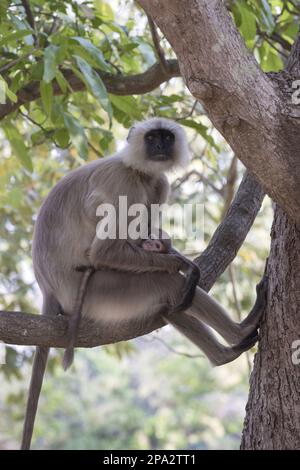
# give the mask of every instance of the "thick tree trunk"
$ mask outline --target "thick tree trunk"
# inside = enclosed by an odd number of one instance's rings
[[[300,449],[300,364],[293,364],[292,354],[295,350],[292,345],[294,341],[299,340],[300,335],[300,231],[288,220],[286,215],[278,206],[275,211],[275,217],[271,234],[272,240],[268,267],[269,283],[268,304],[261,330],[261,337],[250,382],[250,393],[247,407],[241,449]]]

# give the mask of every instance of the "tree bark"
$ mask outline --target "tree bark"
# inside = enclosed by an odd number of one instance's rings
[[[292,358],[293,350],[293,342],[300,339],[300,269],[300,232],[281,209],[277,207],[271,234],[271,249],[268,266],[269,285],[268,302],[264,320],[261,326],[259,348],[255,358],[254,367],[250,381],[250,393],[247,406],[241,448],[259,450],[274,449],[300,449],[300,365],[293,364]]]

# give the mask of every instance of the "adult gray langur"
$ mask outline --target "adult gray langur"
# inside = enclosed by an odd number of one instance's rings
[[[265,286],[260,288],[261,292],[253,309],[245,320],[240,324],[234,322],[216,301],[196,285],[198,277],[190,262],[170,247],[166,249],[157,250],[130,238],[102,239],[97,236],[97,207],[103,204],[112,204],[118,211],[120,195],[127,197],[128,206],[143,203],[149,213],[152,205],[166,202],[169,186],[165,173],[178,165],[185,166],[189,159],[187,143],[183,129],[175,122],[161,118],[154,118],[135,125],[130,131],[127,143],[123,149],[112,156],[88,163],[66,175],[51,191],[41,207],[35,226],[32,255],[35,275],[43,295],[42,314],[51,316],[62,314],[72,317],[75,302],[80,292],[79,307],[81,316],[101,323],[103,329],[122,329],[130,319],[142,323],[147,316],[160,315],[200,348],[214,365],[220,365],[232,361],[255,343],[265,294]],[[37,347],[34,361],[23,433],[22,449],[29,449],[49,348]],[[211,329],[215,329],[229,345],[225,346],[216,339]],[[92,270],[88,274],[80,272],[83,266]],[[66,359],[66,367],[72,359],[72,355]],[[87,284],[82,289],[83,275]]]

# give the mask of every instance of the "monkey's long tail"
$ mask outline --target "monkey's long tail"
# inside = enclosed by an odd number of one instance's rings
[[[38,404],[41,389],[49,352],[50,348],[46,347],[37,347],[35,355],[34,360],[31,379],[26,410],[23,432],[22,442],[21,446],[21,450],[29,450],[30,448],[31,441]]]
[[[83,267],[77,267],[75,271],[83,272],[79,289],[77,295],[74,308],[74,313],[70,316],[69,320],[68,332],[67,347],[64,354],[62,363],[65,371],[72,365],[74,358],[74,348],[78,335],[80,320],[81,322],[83,304],[87,290],[88,283],[95,270],[92,266]]]

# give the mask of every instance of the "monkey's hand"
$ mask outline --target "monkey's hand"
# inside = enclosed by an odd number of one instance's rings
[[[183,270],[186,276],[186,278],[181,294],[181,302],[173,307],[171,312],[177,312],[187,310],[191,305],[194,297],[195,291],[199,281],[200,276],[200,272],[199,268],[196,264],[189,260],[185,260],[185,265]]]
[[[85,272],[91,270],[95,270],[93,266],[85,265],[80,265],[75,267],[75,271],[80,272]]]

